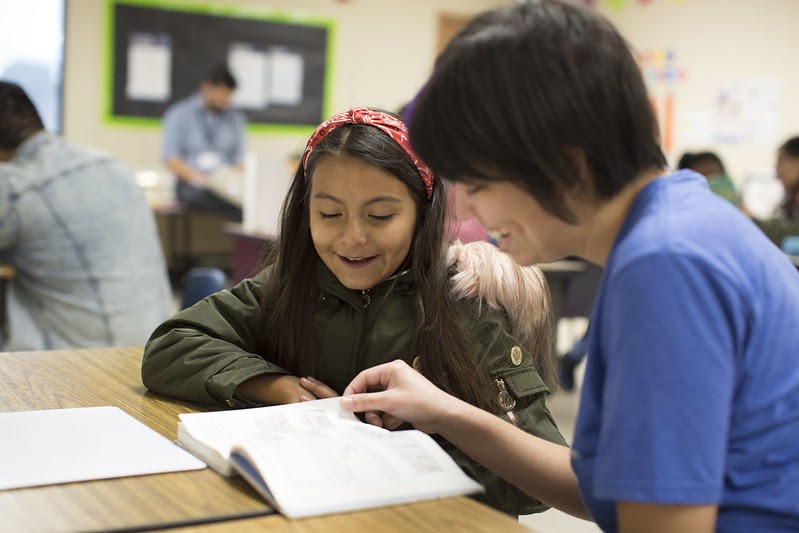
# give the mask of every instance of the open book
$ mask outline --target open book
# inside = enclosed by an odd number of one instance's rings
[[[363,423],[353,414],[340,409],[340,397],[278,406],[204,413],[181,414],[178,429],[178,442],[222,474],[230,476],[238,472],[271,504],[284,515],[293,518],[355,510],[479,492],[483,490],[482,486],[467,476],[441,447],[429,436],[417,430],[390,431]]]

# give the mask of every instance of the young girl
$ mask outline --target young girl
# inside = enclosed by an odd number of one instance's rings
[[[565,0],[534,0],[510,4],[475,18],[448,45],[411,111],[410,130],[414,148],[436,171],[457,182],[459,216],[475,216],[517,262],[532,264],[574,255],[604,267],[591,318],[587,362],[572,450],[568,450],[524,433],[440,391],[400,361],[365,370],[346,390],[342,406],[366,412],[367,421],[393,426],[399,419],[440,435],[531,494],[567,512],[595,519],[605,532],[799,532],[799,277],[792,263],[739,210],[710,190],[706,179],[691,171],[666,172],[656,121],[638,65],[621,35],[597,12]]]
[[[410,148],[404,123],[386,112],[360,108],[336,115],[319,127],[310,139],[283,206],[279,242],[264,272],[179,313],[155,330],[145,349],[141,377],[150,390],[187,400],[233,407],[286,403],[337,396],[360,370],[395,359],[403,359],[444,390],[551,442],[565,444],[544,402],[548,390],[541,376],[551,377],[551,314],[545,280],[537,269],[519,267],[488,243],[454,246],[446,256],[447,191]],[[527,514],[547,508],[443,442],[464,470],[486,486],[485,502],[509,514]]]

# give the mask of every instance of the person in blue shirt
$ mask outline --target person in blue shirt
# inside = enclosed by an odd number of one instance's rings
[[[566,512],[595,521],[607,532],[799,532],[799,276],[790,261],[739,209],[711,191],[705,178],[689,169],[668,174],[659,141],[658,127],[638,65],[627,43],[608,21],[588,7],[560,0],[534,0],[501,7],[473,19],[446,47],[410,112],[410,138],[415,150],[437,173],[459,183],[458,216],[475,216],[519,264],[535,264],[574,255],[604,267],[591,320],[588,356],[572,452],[517,431],[439,390],[406,364],[396,361],[363,371],[346,389],[341,403],[345,409],[365,412],[366,421],[393,428],[402,420],[447,439],[478,462],[543,501]]]
[[[225,65],[215,67],[206,74],[200,85],[199,92],[173,104],[166,111],[163,118],[162,157],[167,167],[176,177],[176,198],[190,209],[219,213],[233,219],[241,219],[241,208],[208,188],[211,175],[223,169],[232,169],[240,174],[243,170],[244,142],[246,119],[243,113],[231,107],[232,98],[237,85],[236,80]]]
[[[75,145],[45,130],[38,111],[24,90],[15,83],[0,80],[0,261],[14,267],[16,274],[5,286],[5,321],[0,328],[0,351],[20,351],[90,347],[144,345],[152,329],[172,313],[172,295],[153,213],[127,167],[116,158],[100,151]]]

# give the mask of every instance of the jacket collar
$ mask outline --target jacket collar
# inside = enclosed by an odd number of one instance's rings
[[[391,290],[396,293],[411,293],[415,291],[415,277],[413,271],[409,269],[400,272],[388,278],[376,286],[365,291],[349,289],[343,285],[325,265],[320,260],[317,264],[317,286],[320,290],[332,295],[357,307],[363,307],[363,295],[368,293],[372,297],[386,294]]]
[[[52,141],[56,138],[54,134],[50,133],[45,130],[40,130],[33,134],[23,141],[17,148],[11,160],[12,162],[32,158],[40,148],[42,146]]]

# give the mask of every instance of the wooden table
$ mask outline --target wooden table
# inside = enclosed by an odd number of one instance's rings
[[[347,531],[531,531],[507,516],[465,497],[291,521],[272,513],[271,509],[241,478],[227,479],[208,469],[201,470],[0,491],[0,528],[4,531],[40,531],[55,532],[133,530],[178,527],[182,530],[218,532],[233,531],[242,532],[270,530],[290,532]],[[148,392],[140,382],[140,366],[142,351],[141,347],[39,352],[18,352],[0,353],[0,412],[110,405],[116,406],[170,439],[175,440],[179,413],[204,410],[202,406],[168,399]],[[14,460],[5,456],[2,461]]]

